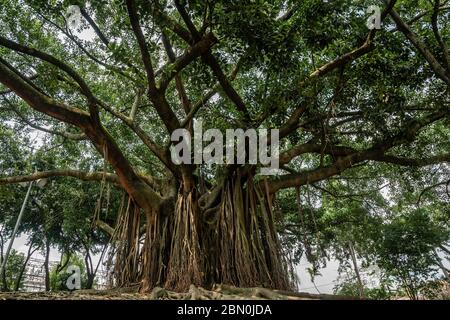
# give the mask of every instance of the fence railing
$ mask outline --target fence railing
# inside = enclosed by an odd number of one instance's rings
[[[44,266],[45,260],[41,259],[34,258],[30,258],[24,276],[23,285],[22,290],[31,292],[44,291],[45,289],[45,270]],[[96,274],[93,289],[101,290],[108,289],[108,284],[107,273],[104,269],[99,269]],[[56,267],[60,263],[57,261],[49,261],[49,271]]]

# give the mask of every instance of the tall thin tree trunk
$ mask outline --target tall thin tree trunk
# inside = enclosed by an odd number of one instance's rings
[[[2,274],[0,275],[2,284],[1,289],[2,291],[6,291],[7,290],[6,277],[6,269],[5,267],[2,271]],[[4,239],[2,233],[0,233],[0,266],[3,262],[4,256],[3,248],[4,244]],[[3,227],[2,230],[3,232]]]
[[[359,270],[357,262],[356,256],[353,245],[351,241],[349,241],[349,249],[352,260],[353,265],[357,280],[358,284],[358,288],[360,297],[363,298],[364,296],[364,285],[363,285]]]
[[[441,259],[438,254],[436,250],[435,253],[435,254],[437,262],[444,275],[448,282],[449,280],[450,282],[450,276],[448,271],[443,264]]]
[[[50,291],[50,275],[49,264],[50,246],[50,242],[47,238],[46,240],[45,247],[45,259],[44,263],[45,277],[45,289],[46,291]]]
[[[92,289],[93,283],[94,283],[95,273],[93,269],[93,266],[91,257],[89,251],[89,249],[86,245],[86,250],[85,261],[87,277],[87,281],[85,289]]]
[[[450,255],[450,250],[445,247],[446,246],[440,245],[439,248],[443,251]]]
[[[20,284],[21,282],[26,269],[27,263],[28,265],[29,260],[34,252],[39,248],[37,247],[33,249],[34,242],[32,240],[29,246],[27,253],[26,258],[23,265],[22,266],[18,276],[16,280],[14,291],[18,291],[20,287]]]
[[[71,254],[70,252],[66,254],[66,253],[63,252],[61,255],[60,262],[57,266],[55,272],[56,270],[56,274],[58,274],[63,270],[64,270],[69,263],[70,262]]]

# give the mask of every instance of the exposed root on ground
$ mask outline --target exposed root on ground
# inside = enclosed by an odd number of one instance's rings
[[[224,285],[216,285],[210,290],[191,285],[187,292],[181,293],[170,291],[159,287],[155,287],[150,294],[143,294],[138,292],[139,286],[124,288],[105,290],[79,290],[71,292],[0,292],[0,300],[347,300],[360,299],[356,297],[348,297],[323,294],[316,294],[292,292],[276,290],[272,290],[258,287],[250,288],[240,288]]]

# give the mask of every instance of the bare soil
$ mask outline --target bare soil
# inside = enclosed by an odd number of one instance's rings
[[[0,300],[349,300],[358,299],[360,298],[321,294],[316,294],[271,290],[263,288],[239,288],[222,285],[217,285],[211,291],[200,287],[191,286],[188,292],[180,293],[166,290],[162,288],[154,288],[152,292],[147,294],[139,293],[137,287],[131,288],[123,288],[107,290],[78,290],[70,292],[0,292]]]

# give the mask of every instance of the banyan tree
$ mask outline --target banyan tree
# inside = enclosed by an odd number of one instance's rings
[[[277,229],[277,195],[289,188],[298,189],[339,175],[348,170],[383,163],[395,167],[422,167],[448,162],[448,131],[436,129],[449,121],[450,57],[448,47],[448,10],[443,1],[377,1],[379,10],[365,11],[375,1],[213,0],[40,1],[36,0],[14,1],[0,1],[0,105],[2,121],[16,121],[46,137],[43,141],[60,141],[59,148],[72,152],[80,148],[83,167],[72,157],[65,167],[39,170],[35,172],[0,172],[0,184],[66,177],[110,184],[127,194],[115,223],[110,225],[98,219],[97,225],[113,235],[115,249],[115,282],[122,286],[138,282],[144,292],[158,286],[184,291],[192,284],[205,287],[220,283],[244,287],[260,286],[281,289],[294,289],[295,271]],[[232,129],[279,129],[279,169],[275,175],[261,175],[261,163],[228,161],[218,164],[173,161],[171,135],[180,128],[194,135],[195,121],[202,121],[203,130],[217,129],[221,132]],[[368,23],[371,13],[381,22],[379,28]],[[248,139],[244,139],[244,154],[251,150]],[[212,142],[203,140],[203,148]],[[87,158],[93,166],[85,165]]]

